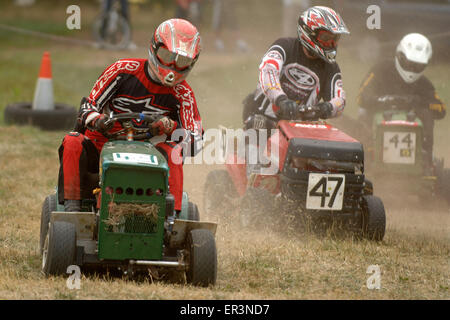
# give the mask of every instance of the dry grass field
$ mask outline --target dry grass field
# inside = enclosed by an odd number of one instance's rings
[[[216,236],[218,255],[218,275],[216,287],[200,288],[147,279],[130,279],[105,275],[82,275],[80,290],[69,290],[66,286],[66,277],[44,277],[40,271],[39,239],[40,211],[45,196],[52,192],[57,181],[58,161],[57,150],[65,132],[45,132],[33,127],[6,126],[0,114],[0,299],[252,299],[445,299],[450,299],[450,210],[442,203],[419,204],[396,189],[397,199],[386,201],[387,221],[386,236],[382,242],[358,241],[350,237],[318,236],[314,234],[260,230],[241,232],[233,222],[234,212],[230,212],[230,219],[221,219]],[[145,57],[146,52],[143,47],[134,52],[109,52],[78,46],[68,47],[64,44],[12,34],[0,30],[0,37],[5,39],[0,46],[0,112],[10,102],[31,101],[43,50],[51,50],[56,100],[77,105],[81,97],[88,94],[93,83],[104,67],[122,57]],[[212,36],[206,27],[204,34],[205,50],[188,80],[196,93],[201,113],[207,128],[215,127],[220,124],[236,128],[241,124],[241,100],[255,87],[259,60],[265,49],[277,35],[277,30],[270,30],[264,35],[252,33],[251,27],[244,27],[254,51],[244,56],[233,52],[222,54],[215,53],[211,45]],[[8,23],[33,28],[32,21],[43,31],[73,36],[59,25],[65,19],[64,6],[55,6],[45,24],[38,24],[43,9],[30,9],[29,13],[17,12],[16,8],[8,7],[7,14],[0,10],[0,17]],[[343,46],[339,57],[349,101],[346,111],[350,116],[356,112],[355,98],[358,87],[368,66],[352,58],[352,52]],[[185,165],[185,189],[199,206],[202,219],[211,220],[203,211],[203,188],[206,175],[218,166],[198,165]],[[435,82],[438,91],[446,103],[450,106],[450,64],[441,62],[427,69],[427,73]],[[450,117],[436,124],[436,155],[446,158],[446,167],[450,166],[450,148],[448,141]],[[151,30],[164,18],[171,14],[158,7],[160,17],[153,22],[145,24],[145,17],[137,14],[135,39],[139,46],[146,45],[147,30]],[[365,284],[369,276],[366,271],[370,265],[379,265],[381,272],[381,289],[369,290]],[[87,6],[86,17],[93,17],[95,12],[92,6]],[[390,192],[376,189],[376,193],[382,198]],[[89,31],[81,31],[79,37],[89,39]]]

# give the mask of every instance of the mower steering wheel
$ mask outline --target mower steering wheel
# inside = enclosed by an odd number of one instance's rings
[[[107,125],[113,124],[118,121],[122,124],[123,129],[113,133],[108,133],[104,135],[109,139],[121,139],[122,135],[127,133],[131,130],[136,140],[137,139],[143,139],[148,138],[148,134],[151,133],[152,129],[151,125],[158,120],[159,116],[151,115],[140,113],[122,113],[118,114],[114,114],[104,123]],[[142,128],[138,128],[133,124],[132,120],[138,120],[146,122],[146,127]]]
[[[302,120],[311,121],[315,121],[319,120],[321,111],[319,107],[315,105],[313,106],[308,106],[300,105],[298,111],[298,118]]]

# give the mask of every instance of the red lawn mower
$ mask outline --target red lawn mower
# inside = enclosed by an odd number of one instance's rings
[[[204,192],[204,207],[208,214],[226,216],[238,211],[240,226],[245,228],[264,225],[270,228],[274,225],[273,216],[277,224],[285,225],[290,228],[307,224],[315,228],[320,226],[338,224],[350,230],[357,236],[381,242],[385,234],[386,218],[384,206],[380,198],[373,195],[372,183],[364,176],[364,151],[361,143],[333,126],[315,117],[313,108],[309,108],[309,114],[304,113],[300,120],[293,121],[281,120],[277,123],[264,148],[264,153],[270,160],[265,164],[249,165],[249,143],[246,143],[247,151],[244,156],[234,148],[226,154],[225,169],[212,171],[207,176]],[[258,149],[263,146],[259,142]],[[269,170],[275,166],[275,170]]]

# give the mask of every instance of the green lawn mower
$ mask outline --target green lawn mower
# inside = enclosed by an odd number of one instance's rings
[[[41,219],[40,242],[42,257],[42,270],[45,275],[60,275],[66,273],[68,266],[116,268],[126,274],[132,274],[140,271],[156,273],[160,276],[174,274],[185,275],[186,283],[201,286],[215,285],[217,276],[217,255],[215,239],[217,224],[209,222],[200,222],[198,207],[188,199],[187,193],[183,193],[182,211],[174,220],[168,219],[174,213],[174,198],[168,191],[168,178],[169,170],[167,161],[151,142],[142,141],[150,129],[136,128],[131,120],[135,119],[151,123],[154,119],[150,116],[137,113],[128,113],[112,116],[110,121],[120,121],[124,129],[112,137],[104,146],[100,155],[99,188],[94,191],[96,198],[82,200],[82,212],[64,212],[64,206],[59,204],[57,192],[46,197],[43,204]]]
[[[427,163],[422,144],[424,139],[424,128],[422,120],[416,114],[413,109],[404,108],[394,109],[377,112],[374,117],[372,129],[373,135],[372,162],[368,163],[373,175],[377,177],[379,181],[385,181],[387,190],[389,190],[392,182],[401,183],[404,192],[417,195],[422,199],[428,201],[436,197],[444,199],[450,204],[450,168],[444,168],[444,159],[440,159],[433,157],[432,163]]]

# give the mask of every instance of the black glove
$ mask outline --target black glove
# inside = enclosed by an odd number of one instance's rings
[[[256,114],[249,116],[244,123],[244,128],[245,130],[252,129],[258,130],[263,129],[274,129],[276,126],[276,122],[270,119],[263,115],[259,114]]]
[[[281,119],[292,120],[296,119],[298,115],[299,106],[298,105],[295,101],[289,99],[286,95],[282,95],[276,99],[275,105],[279,107],[278,111],[276,111],[276,116]]]
[[[87,98],[85,97],[84,97],[81,99],[80,106],[78,113],[77,118],[74,125],[73,132],[78,132],[84,134],[86,130],[86,129],[83,124],[82,116],[82,111],[83,105],[87,102]]]
[[[92,126],[94,129],[95,130],[103,134],[110,130],[114,125],[114,122],[108,122],[109,118],[108,116],[104,114],[100,114],[100,115],[96,117],[93,121]]]
[[[322,102],[316,105],[316,106],[318,110],[318,114],[319,118],[323,119],[327,119],[331,117],[332,115],[333,107],[331,103],[329,102]]]

